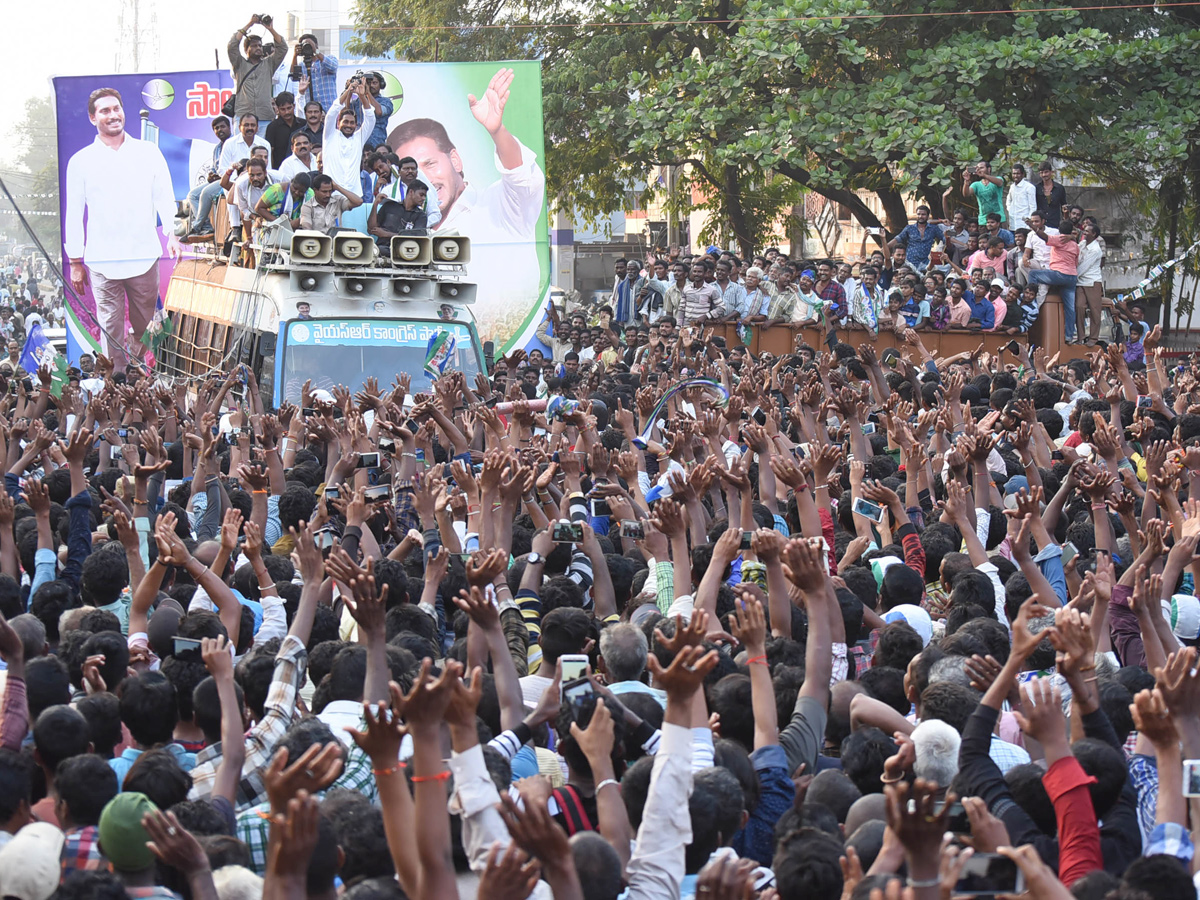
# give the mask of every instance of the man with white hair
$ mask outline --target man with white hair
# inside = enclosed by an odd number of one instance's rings
[[[600,634],[600,671],[604,674],[608,687],[614,694],[641,693],[652,695],[665,709],[666,699],[665,692],[648,686],[640,680],[647,667],[648,643],[643,631],[635,625],[627,623],[619,623],[603,629]]]
[[[958,759],[961,736],[955,728],[945,722],[935,719],[922,721],[912,732],[911,737],[914,746],[915,756],[913,770],[915,777],[933,781],[944,788],[950,785],[958,770]]]

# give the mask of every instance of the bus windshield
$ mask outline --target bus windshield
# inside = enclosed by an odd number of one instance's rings
[[[290,321],[286,324],[281,355],[278,402],[288,401],[299,405],[303,383],[311,380],[313,389],[331,390],[340,384],[348,387],[352,393],[361,389],[369,377],[376,377],[380,390],[388,390],[396,376],[405,372],[411,376],[410,394],[430,390],[432,380],[425,371],[426,350],[431,336],[446,330],[455,340],[455,348],[444,371],[463,371],[471,382],[482,367],[471,329],[463,323],[455,322],[374,319],[352,320],[311,319]]]

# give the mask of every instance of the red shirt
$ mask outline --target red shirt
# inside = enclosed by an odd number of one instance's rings
[[[1088,787],[1097,780],[1088,775],[1074,756],[1067,756],[1056,761],[1043,776],[1043,784],[1055,808],[1058,830],[1059,848],[1058,871],[1059,880],[1069,888],[1076,881],[1093,871],[1104,868],[1099,829]]]

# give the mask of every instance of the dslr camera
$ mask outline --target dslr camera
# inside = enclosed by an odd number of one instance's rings
[[[305,61],[310,63],[313,59],[316,53],[316,49],[310,40],[304,40],[299,45],[299,52]]]
[[[269,14],[260,14],[259,18],[261,22],[264,26],[271,26],[273,23],[273,17]]]

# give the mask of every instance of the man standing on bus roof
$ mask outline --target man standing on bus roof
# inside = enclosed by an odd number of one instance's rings
[[[88,103],[89,118],[98,131],[94,142],[75,153],[67,163],[66,184],[65,250],[70,260],[70,281],[76,293],[82,296],[91,278],[98,316],[103,352],[113,360],[116,372],[125,370],[126,314],[133,329],[134,339],[140,341],[154,313],[159,291],[159,259],[163,250],[156,230],[161,226],[167,236],[167,255],[176,260],[181,254],[181,246],[172,229],[176,206],[169,168],[157,145],[131,137],[125,130],[125,115],[119,91],[105,87],[91,93]],[[85,209],[87,214],[86,239],[84,224]]]

